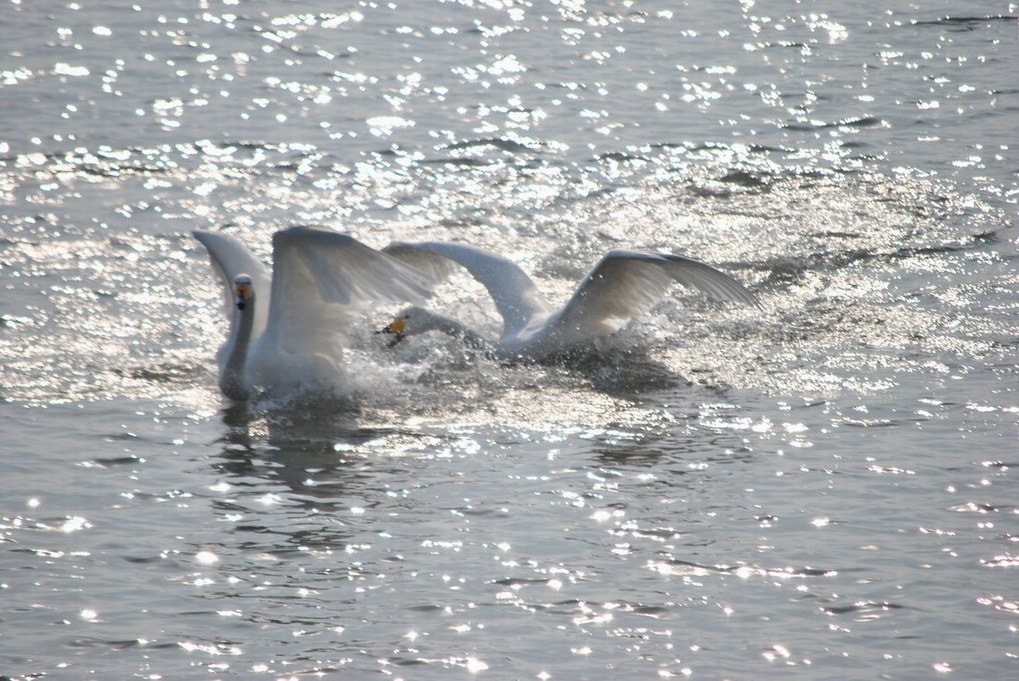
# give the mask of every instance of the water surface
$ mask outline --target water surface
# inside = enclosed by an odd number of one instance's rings
[[[0,366],[0,593],[0,673],[11,678],[619,678],[1014,678],[1017,668],[1017,559],[1016,233],[1019,91],[1014,84],[1018,7],[894,2],[879,10],[834,3],[477,2],[391,3],[177,2],[149,5],[8,3],[0,12]],[[513,257],[557,303],[608,248],[679,251],[726,269],[760,296],[762,310],[717,305],[681,290],[589,355],[561,364],[502,364],[440,337],[417,337],[390,351],[372,333],[394,310],[368,310],[348,333],[346,400],[232,405],[217,393],[214,354],[225,333],[216,282],[192,228],[228,230],[267,259],[273,230],[309,222],[349,232],[377,248],[395,240],[464,240]],[[500,324],[480,285],[458,275],[430,303],[493,336]]]

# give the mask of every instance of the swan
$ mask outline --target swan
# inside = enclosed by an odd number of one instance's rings
[[[430,280],[425,274],[344,234],[301,226],[276,231],[272,239],[273,270],[262,264],[242,241],[223,233],[197,230],[192,235],[205,246],[227,294],[224,309],[230,324],[229,336],[218,352],[219,388],[228,399],[245,400],[257,394],[315,390],[328,391],[336,387],[340,372],[337,364],[340,352],[336,337],[349,322],[356,304],[369,301],[416,301],[428,296]]]
[[[486,288],[503,320],[502,334],[497,342],[491,343],[456,320],[416,306],[404,310],[379,332],[395,336],[389,346],[394,346],[409,334],[437,330],[461,338],[471,345],[488,349],[499,355],[540,359],[588,344],[591,340],[616,332],[632,319],[662,299],[671,285],[676,282],[698,290],[717,300],[739,302],[760,307],[754,294],[732,277],[704,263],[680,255],[611,249],[584,277],[567,303],[558,310],[553,310],[528,275],[512,261],[500,255],[466,244],[446,242],[396,242],[382,251],[440,280],[461,265]]]

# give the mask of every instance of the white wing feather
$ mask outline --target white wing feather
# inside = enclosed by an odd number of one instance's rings
[[[548,306],[542,295],[528,275],[514,263],[506,258],[473,246],[447,242],[420,242],[416,243],[395,243],[383,250],[393,256],[427,271],[438,279],[444,278],[449,272],[446,262],[452,261],[461,265],[488,290],[498,311],[504,320],[503,336],[524,328],[532,318],[548,311]]]
[[[232,318],[234,301],[233,286],[234,279],[240,274],[247,274],[252,278],[256,296],[256,307],[254,337],[260,335],[265,326],[270,305],[270,287],[272,276],[268,268],[257,259],[244,243],[237,239],[224,233],[197,230],[192,232],[193,236],[206,247],[214,269],[221,280],[224,297],[224,314],[228,320]]]
[[[372,302],[419,301],[429,295],[430,278],[423,273],[361,243],[349,235],[304,227],[293,227],[273,234],[274,275],[268,328],[281,348],[300,352],[325,350],[332,346],[335,334],[344,330],[358,304]]]
[[[440,283],[448,278],[463,266],[454,259],[440,253],[441,248],[433,251],[430,246],[443,246],[441,242],[408,243],[404,242],[394,242],[382,249],[384,253],[429,275],[435,284]]]
[[[613,250],[606,254],[578,286],[570,300],[560,312],[556,321],[556,333],[565,341],[582,340],[614,332],[631,319],[648,309],[663,298],[670,287],[676,282],[700,291],[715,300],[740,302],[758,306],[757,300],[753,294],[734,278],[704,263],[678,255],[649,253],[621,250]]]

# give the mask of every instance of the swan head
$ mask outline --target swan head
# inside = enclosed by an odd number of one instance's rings
[[[242,311],[254,300],[253,280],[248,274],[240,274],[234,279],[233,286],[233,290],[236,308]]]
[[[379,334],[388,334],[393,336],[393,340],[387,345],[392,348],[409,335],[427,332],[433,330],[439,330],[454,336],[462,329],[457,322],[417,306],[411,306],[398,313],[388,325],[375,332]]]
[[[389,324],[375,333],[392,335],[393,339],[388,345],[391,349],[409,335],[437,331],[464,340],[467,344],[478,347],[486,346],[486,342],[472,330],[453,319],[417,306],[407,308],[396,315]]]
[[[407,321],[410,315],[410,309],[403,311],[393,318],[389,324],[375,332],[377,334],[385,334],[392,335],[393,339],[388,345],[391,349],[406,337]]]

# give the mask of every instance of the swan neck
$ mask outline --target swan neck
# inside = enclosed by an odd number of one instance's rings
[[[480,335],[457,320],[434,313],[428,313],[426,322],[419,331],[437,330],[450,336],[459,339],[470,347],[490,349],[491,343]]]
[[[254,324],[255,308],[253,300],[243,308],[235,310],[228,346],[227,354],[220,373],[220,387],[225,396],[231,399],[242,400],[248,397],[250,390],[246,377],[246,367]]]

